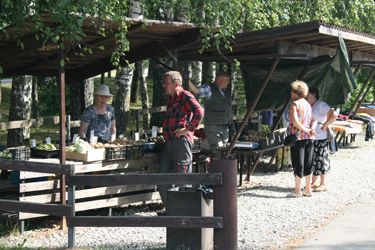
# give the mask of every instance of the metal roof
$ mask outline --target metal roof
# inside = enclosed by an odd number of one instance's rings
[[[132,63],[141,60],[156,56],[161,52],[165,52],[165,48],[173,50],[174,48],[194,42],[200,39],[200,29],[195,25],[191,23],[186,23],[166,21],[133,19],[127,18],[128,28],[127,38],[130,43],[130,51],[126,53],[125,59]],[[17,45],[15,39],[6,39],[5,34],[0,31],[0,64],[3,68],[5,75],[27,74],[34,75],[56,75],[58,62],[58,48],[57,44],[48,40],[43,48],[43,39],[36,40],[35,36],[40,31],[34,31],[33,27],[24,27],[20,30],[25,32],[21,40],[24,44],[24,49]],[[91,20],[86,19],[83,25],[83,30],[86,36],[82,38],[82,42],[89,45],[93,53],[86,52],[76,46],[74,47],[67,43],[64,44],[64,49],[70,48],[66,56],[69,60],[65,63],[65,71],[67,75],[74,74],[80,74],[84,79],[114,69],[113,65],[110,61],[111,56],[116,47],[115,38],[115,34],[117,27],[115,24],[108,24],[115,32],[111,32],[107,27],[107,35],[104,37],[98,34],[94,26],[87,26]],[[50,16],[45,16],[43,19],[45,26],[53,27],[57,25],[52,22]],[[5,28],[10,34],[17,28],[10,26]],[[104,46],[105,50],[98,49],[100,46]],[[126,64],[124,59],[122,65]],[[80,55],[81,52],[84,56]]]
[[[130,50],[123,58],[131,63],[152,57],[156,58],[169,57],[172,53],[180,60],[208,60],[223,61],[237,59],[260,60],[274,57],[278,57],[301,60],[327,55],[331,56],[335,52],[338,45],[338,36],[340,32],[346,44],[351,64],[363,64],[363,66],[375,66],[375,36],[362,32],[330,24],[323,21],[316,21],[254,31],[236,34],[235,38],[231,41],[232,51],[224,48],[218,49],[212,47],[208,49],[201,55],[199,51],[201,45],[200,28],[193,24],[187,23],[152,20],[137,20],[128,18],[129,27],[127,37],[130,43]],[[35,38],[37,31],[33,31],[32,27],[23,27],[25,34],[22,39],[24,50],[17,46],[15,39],[6,40],[2,31],[0,35],[0,64],[3,68],[5,75],[25,74],[38,75],[57,75],[58,49],[56,44],[48,40],[43,48],[41,38],[38,42]],[[92,46],[93,55],[76,47],[69,47],[69,44],[65,44],[65,48],[71,48],[66,56],[70,59],[65,63],[65,71],[68,75],[80,75],[83,79],[97,75],[114,69],[110,57],[116,46],[114,36],[110,31],[106,37],[99,36],[93,26],[88,26],[89,20],[84,22],[84,31],[87,36],[83,38],[83,42]],[[54,26],[47,15],[44,19],[45,25]],[[7,32],[12,32],[16,27],[6,27]],[[104,52],[97,47],[104,45]],[[145,24],[146,28],[141,27]]]
[[[232,59],[237,58],[246,58],[247,55],[253,55],[254,59],[259,60],[260,55],[285,55],[308,54],[307,59],[327,55],[332,56],[336,50],[339,43],[338,37],[340,33],[344,40],[347,48],[351,64],[361,63],[370,65],[375,64],[375,36],[370,34],[327,23],[323,21],[311,21],[313,22],[302,23],[279,27],[260,30],[236,34],[234,39],[231,41],[232,51],[221,47],[220,51],[215,48],[211,48],[205,51],[203,55],[198,55],[195,48],[199,45],[199,42],[182,47],[179,52],[181,58],[190,58],[194,57],[203,59],[204,56],[212,56],[218,60]],[[258,58],[254,56],[258,54]]]

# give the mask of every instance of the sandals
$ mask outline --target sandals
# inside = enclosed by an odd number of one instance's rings
[[[312,190],[315,192],[319,192],[326,191],[328,190],[327,186],[323,185],[325,186],[320,186]]]
[[[306,193],[304,190],[302,193],[302,196],[308,197],[312,197],[312,194],[310,193]]]
[[[318,188],[320,185],[316,182],[315,182],[311,184],[311,188]]]
[[[301,194],[298,194],[298,195],[293,192],[292,192],[288,194],[287,193],[287,197],[292,198],[299,198],[303,196]]]

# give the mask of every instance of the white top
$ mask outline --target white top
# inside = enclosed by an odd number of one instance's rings
[[[327,139],[327,131],[322,131],[321,129],[322,125],[326,122],[327,118],[327,114],[331,108],[325,102],[318,100],[314,105],[312,108],[313,111],[318,123],[316,127],[315,132],[318,134],[315,136],[315,140],[320,140]]]

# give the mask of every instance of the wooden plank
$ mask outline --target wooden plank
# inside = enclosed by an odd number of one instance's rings
[[[45,181],[26,183],[20,183],[19,186],[19,191],[20,193],[24,193],[38,191],[55,189],[59,189],[60,187],[60,180],[48,180],[50,181]]]
[[[85,211],[90,209],[110,207],[113,206],[119,206],[136,202],[155,200],[160,199],[160,196],[158,192],[149,192],[151,193],[140,194],[127,196],[125,197],[118,197],[102,200],[97,201],[89,202],[76,203],[75,211]],[[19,213],[19,218],[20,220],[25,219],[35,218],[48,216],[48,214],[26,213]]]
[[[20,178],[21,180],[25,179],[41,177],[45,177],[54,176],[54,174],[43,173],[33,172],[24,171],[20,171]]]
[[[164,185],[173,183],[174,184],[197,184],[218,185],[222,185],[222,178],[221,173],[203,174],[192,173],[188,174],[166,173],[158,173],[154,174],[148,174],[126,175],[115,175],[111,174],[105,175],[77,176],[66,176],[66,183],[68,186],[75,185],[96,185],[103,186],[128,185]]]
[[[336,49],[323,47],[315,45],[296,43],[295,43],[284,41],[278,41],[276,44],[276,53],[282,54],[301,53],[308,53],[309,58],[310,57],[317,57],[323,55],[333,55],[336,51]]]
[[[94,197],[106,195],[125,193],[130,192],[148,190],[152,190],[157,187],[153,185],[141,185],[127,186],[123,185],[121,186],[103,187],[97,188],[93,188],[75,191],[75,199],[78,199]],[[60,193],[54,193],[50,194],[46,194],[27,196],[23,197],[19,197],[19,201],[27,201],[29,202],[34,201],[38,201],[38,203],[47,203],[60,202]],[[67,198],[68,200],[68,193]]]
[[[80,202],[76,203],[75,210],[76,212],[80,211],[84,211],[92,209],[121,206],[121,205],[128,204],[136,202],[145,201],[157,200],[161,198],[160,197],[159,192],[151,192],[147,193],[134,195],[131,195],[123,197],[116,197],[84,202]]]
[[[19,128],[31,127],[32,126],[38,127],[38,126],[54,124],[59,124],[59,117],[57,116],[53,117],[45,118],[26,120],[14,121],[8,122],[4,122],[0,123],[0,129],[3,130]]]
[[[0,159],[0,163],[1,169],[5,170],[20,171],[39,172],[44,173],[59,174],[66,175],[70,175],[72,172],[72,165],[64,164],[60,164],[42,163],[38,162],[22,161],[16,161],[12,160]]]
[[[44,204],[32,202],[8,201],[10,200],[0,200],[0,210],[14,211],[31,212],[39,212],[49,214],[49,215],[66,216],[70,215],[72,211],[72,207],[70,206],[64,205],[48,204]]]
[[[75,216],[67,218],[67,223],[68,227],[161,227],[184,228],[223,228],[223,221],[222,217],[182,217],[178,216],[154,217],[143,217],[115,216],[111,217],[95,216]]]
[[[148,166],[159,165],[160,155],[155,153],[153,154],[148,154],[141,158],[137,158],[127,159],[122,160],[110,161],[96,162],[83,165],[76,165],[75,168],[75,172],[78,173],[83,173],[97,171],[106,171],[120,169],[125,169],[137,167],[142,166]]]

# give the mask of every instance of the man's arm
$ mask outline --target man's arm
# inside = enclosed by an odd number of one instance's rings
[[[190,79],[189,82],[189,88],[194,94],[199,95],[199,90],[191,81]]]

